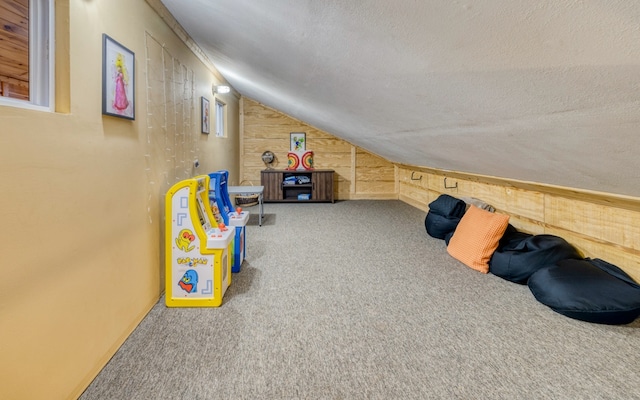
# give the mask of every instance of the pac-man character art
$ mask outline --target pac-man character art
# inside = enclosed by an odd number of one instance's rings
[[[178,237],[175,240],[177,247],[186,252],[193,250],[195,246],[189,246],[195,240],[195,236],[191,230],[187,229],[182,229],[179,233]]]
[[[178,287],[179,286],[188,293],[197,293],[198,274],[195,270],[189,269],[185,273],[181,279],[178,283]]]

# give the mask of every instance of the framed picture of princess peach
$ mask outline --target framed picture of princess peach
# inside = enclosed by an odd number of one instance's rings
[[[133,120],[135,119],[135,54],[131,51],[107,35],[103,33],[102,88],[102,114],[112,116]]]
[[[201,124],[201,132],[205,134],[210,134],[210,103],[208,99],[204,97],[201,97],[201,113],[202,117]]]

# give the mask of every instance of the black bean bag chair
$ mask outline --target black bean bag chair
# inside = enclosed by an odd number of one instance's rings
[[[498,251],[507,248],[512,248],[516,246],[523,240],[532,236],[532,234],[527,233],[518,231],[513,225],[509,224],[508,225],[503,236],[500,241],[497,249]]]
[[[446,246],[448,247],[450,241],[452,237],[455,232],[455,228],[454,230],[446,234],[444,238]]]
[[[462,200],[445,194],[441,194],[436,200],[432,201],[429,205],[430,212],[446,217],[453,218],[460,218],[464,215],[466,208],[466,203]]]
[[[425,219],[425,227],[428,234],[433,237],[444,240],[447,235],[451,236],[465,212],[466,208],[466,203],[460,199],[455,198],[445,194],[443,194],[429,204],[430,209]]]
[[[568,317],[594,323],[615,325],[632,323],[640,314],[640,285],[621,269],[616,266],[599,259],[587,259],[580,260],[570,259],[560,261],[553,265],[545,267],[532,274],[528,281],[528,286],[535,298],[555,311]]]
[[[425,226],[427,233],[431,236],[435,238],[441,239],[445,239],[445,236],[454,232],[461,218],[457,217],[448,217],[437,214],[433,212],[429,211],[425,219]]]
[[[530,276],[539,269],[565,259],[582,259],[577,249],[561,237],[546,234],[536,235],[531,235],[524,233],[511,231],[505,234],[498,247],[489,262],[489,272],[506,280],[520,284],[526,284]]]

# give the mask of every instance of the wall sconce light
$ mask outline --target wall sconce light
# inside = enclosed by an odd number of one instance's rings
[[[225,85],[218,85],[218,86],[214,84],[212,87],[212,93],[215,94],[220,94],[229,93],[230,91],[230,87]]]

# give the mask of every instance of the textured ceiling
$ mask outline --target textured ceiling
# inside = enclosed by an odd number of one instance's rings
[[[621,194],[640,196],[640,2],[627,0],[421,0],[188,0],[161,0],[168,9],[239,93],[308,123],[395,162]]]

